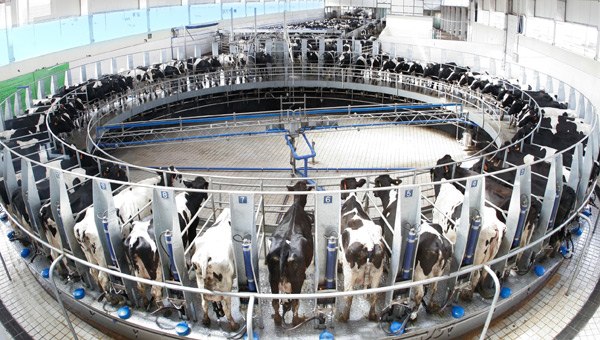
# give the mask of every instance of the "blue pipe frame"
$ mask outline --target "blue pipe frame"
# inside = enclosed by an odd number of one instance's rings
[[[461,107],[463,104],[455,103],[443,103],[439,104],[402,105],[387,105],[374,107],[342,108],[326,109],[308,110],[303,112],[304,115],[320,115],[346,113],[360,113],[377,112],[384,113],[397,110],[426,109],[452,107]],[[225,117],[214,117],[194,118],[179,120],[156,121],[142,122],[136,122],[104,125],[96,128],[97,133],[104,130],[119,130],[133,128],[140,128],[172,125],[219,122],[230,121],[233,116]],[[264,113],[236,116],[235,119],[240,120],[259,119],[279,117],[287,113],[282,111],[274,113]]]

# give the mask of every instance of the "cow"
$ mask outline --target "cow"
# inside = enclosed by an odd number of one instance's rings
[[[86,181],[78,186],[67,192],[71,211],[75,218],[77,221],[81,212],[92,205],[93,201],[92,192],[92,181]],[[42,205],[39,212],[39,219],[41,223],[41,228],[49,243],[56,248],[62,248],[62,240],[58,229],[59,227],[54,218],[51,208],[51,203],[49,202]],[[126,174],[121,169],[120,172],[109,172],[105,178],[111,180],[115,180],[114,176],[118,176],[118,179],[127,180]],[[60,268],[61,272],[61,275],[74,274],[66,267],[67,262],[65,257],[64,263],[64,267]],[[51,258],[56,259],[58,255],[55,251],[51,251]]]
[[[124,241],[125,250],[129,261],[133,266],[135,276],[146,279],[163,282],[163,274],[154,233],[153,219],[147,221],[134,221],[133,226],[130,233]],[[153,300],[157,304],[162,301],[162,289],[160,286],[152,285],[151,292],[152,299],[148,301],[146,293],[146,284],[138,282],[137,286],[142,300],[142,305],[149,308]]]
[[[465,196],[452,184],[442,180],[439,192],[436,196],[433,212],[433,224],[439,224],[443,233],[452,244],[456,244],[457,233],[456,229],[460,222],[460,214]],[[506,225],[498,219],[496,209],[485,205],[480,212],[482,222],[473,257],[473,265],[477,265],[493,260],[498,251],[506,229]],[[485,272],[482,274],[480,270],[473,272],[467,289],[464,293],[463,297],[468,300],[472,299],[472,295],[476,288],[479,288],[480,278],[483,280],[487,276]],[[486,298],[492,297],[484,291],[480,289],[480,294]]]
[[[453,244],[444,234],[440,225],[423,222],[419,228],[419,239],[413,276],[413,280],[416,281],[442,276],[449,269],[449,265],[452,259],[453,249]],[[397,199],[390,201],[389,194],[396,190],[382,190],[374,192],[382,201],[383,209],[383,216],[391,226],[395,225],[396,217]],[[411,314],[411,319],[415,320],[425,293],[422,285],[415,288],[410,309],[414,311]],[[375,187],[389,187],[393,184],[399,185],[398,180],[394,180],[388,175],[380,175],[375,180]],[[442,303],[430,301],[428,311],[431,312],[436,312],[441,309]],[[432,291],[431,296],[434,297],[437,289],[437,282],[431,284]]]
[[[342,203],[341,231],[342,245],[339,258],[342,264],[344,279],[344,291],[350,291],[357,285],[374,288],[379,286],[386,257],[381,228],[371,220],[360,204],[355,192],[342,193],[343,205]],[[361,187],[366,183],[366,179],[346,178],[341,181],[340,186],[342,190],[352,190]],[[345,300],[345,308],[339,319],[343,322],[348,322],[353,296],[347,296]],[[376,321],[377,317],[375,309],[377,294],[370,294],[370,308],[368,316],[369,320]]]
[[[270,247],[266,259],[269,272],[269,281],[272,293],[277,294],[281,292],[285,293],[300,294],[306,277],[306,270],[312,262],[314,245],[312,233],[312,219],[305,209],[307,198],[306,194],[294,195],[294,202],[284,215],[271,237]],[[281,326],[282,319],[288,311],[292,310],[293,314],[292,325],[297,325],[304,320],[298,316],[299,300],[289,300],[282,302],[283,308],[283,313],[279,314],[279,300],[273,298],[272,303],[274,311],[274,323]],[[299,181],[293,186],[286,187],[290,191],[308,191],[313,189],[308,187],[306,181]]]
[[[179,224],[182,234],[182,239],[183,243],[186,248],[193,242],[196,237],[196,231],[199,221],[198,217],[196,215],[203,201],[207,199],[208,196],[206,192],[187,191],[177,194],[175,198],[178,216]],[[208,189],[208,182],[202,177],[198,176],[192,181],[183,181],[184,186],[188,188],[204,190]],[[187,231],[183,230],[187,227]]]
[[[150,203],[152,198],[153,188],[148,186],[165,186],[165,176],[168,185],[176,184],[177,174],[171,174],[166,177],[162,171],[159,171],[157,176],[141,181],[137,183],[145,186],[135,186],[124,189],[113,197],[115,210],[121,229],[121,237],[124,241],[128,237],[132,229],[131,222],[135,220],[143,220],[151,215],[151,207]],[[78,215],[74,228],[74,234],[85,255],[88,262],[106,267],[106,263],[103,254],[103,248],[99,238],[98,232],[95,226],[95,215],[93,205]],[[107,273],[90,268],[90,272],[93,278],[101,289],[103,293],[109,292],[109,279]],[[111,299],[109,295],[107,299]]]
[[[207,229],[205,233],[195,240],[194,245],[195,250],[191,261],[195,271],[197,284],[199,288],[217,292],[231,292],[233,285],[235,273],[231,227],[231,216],[229,208],[225,208],[219,215],[212,227]],[[203,318],[203,325],[210,326],[211,321],[209,317],[209,302],[211,302],[217,311],[220,303],[223,313],[229,322],[230,329],[235,331],[239,327],[232,315],[232,305],[230,296],[223,296],[204,294],[202,296]]]

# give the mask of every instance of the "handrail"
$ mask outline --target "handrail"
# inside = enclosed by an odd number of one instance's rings
[[[478,265],[472,265],[447,275],[431,278],[419,281],[415,281],[395,283],[389,286],[384,287],[370,288],[348,291],[290,294],[257,293],[253,292],[226,292],[212,291],[201,288],[188,287],[165,282],[151,280],[125,274],[114,270],[90,263],[51,245],[22,226],[12,215],[8,215],[12,222],[16,225],[26,234],[34,239],[41,244],[76,262],[80,263],[86,266],[106,273],[112,276],[116,276],[124,279],[146,284],[158,286],[164,288],[200,294],[236,297],[240,298],[279,299],[307,299],[340,297],[379,293],[409,288],[419,285],[424,285],[461,276],[483,268],[506,260],[536,246],[560,231],[574,219],[583,209],[593,194],[592,190],[585,198],[581,205],[574,211],[578,211],[572,215],[562,224],[546,234],[538,240],[530,242],[527,246],[521,247],[511,250],[508,254]]]

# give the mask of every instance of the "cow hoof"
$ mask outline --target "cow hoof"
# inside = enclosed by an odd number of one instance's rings
[[[298,325],[304,321],[305,321],[305,318],[304,317],[300,317],[294,316],[292,322],[293,326],[297,326]]]
[[[211,323],[211,322],[210,318],[206,317],[204,318],[203,319],[202,324],[207,327],[209,327]]]
[[[346,323],[348,321],[349,317],[349,315],[343,314],[339,317],[339,321],[342,322]]]
[[[280,325],[282,324],[282,318],[279,314],[275,314],[273,315],[274,321],[274,323],[279,326]]]
[[[461,293],[461,299],[465,301],[471,301],[473,298],[473,292],[470,290],[468,290]]]
[[[239,328],[240,327],[238,323],[236,322],[230,322],[230,327],[231,331],[237,331]]]
[[[378,318],[376,313],[374,312],[370,312],[368,316],[368,320],[373,322],[378,321]]]
[[[413,321],[417,319],[418,313],[416,312],[412,312],[410,315],[410,320]]]

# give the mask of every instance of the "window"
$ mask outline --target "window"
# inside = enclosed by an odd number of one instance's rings
[[[595,57],[598,34],[598,29],[595,27],[577,24],[560,22],[556,22],[556,31],[555,44],[560,47],[591,58]]]

